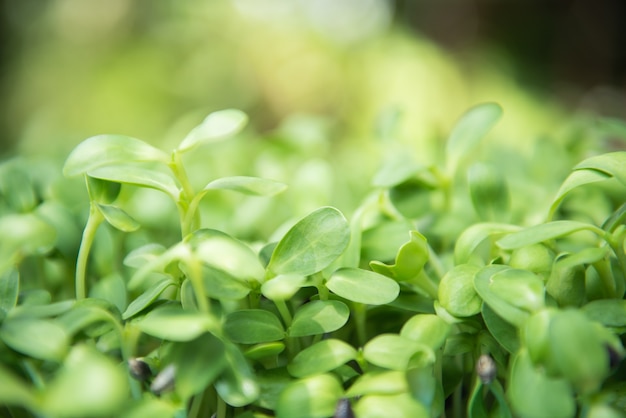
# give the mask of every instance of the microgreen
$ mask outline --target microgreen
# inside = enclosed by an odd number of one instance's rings
[[[83,141],[70,153],[62,170],[68,179],[49,179],[77,193],[73,198],[49,192],[62,186],[37,184],[26,161],[16,160],[0,164],[0,359],[0,414],[8,416],[251,418],[282,417],[529,417],[617,416],[624,401],[622,386],[626,308],[625,152],[613,151],[584,158],[558,179],[538,179],[508,172],[501,161],[491,133],[504,111],[494,102],[471,107],[451,129],[440,159],[420,161],[420,154],[396,150],[391,126],[381,127],[388,154],[379,156],[383,164],[370,180],[370,192],[344,209],[327,204],[312,208],[291,199],[285,182],[255,175],[254,163],[246,173],[223,173],[215,167],[195,166],[190,154],[213,157],[224,150],[216,143],[228,140],[245,157],[249,139],[238,138],[249,117],[234,109],[213,112],[168,152],[136,138],[103,134]],[[161,195],[172,207],[156,225],[144,221],[152,206],[137,201],[147,191]],[[253,222],[265,222],[275,229],[264,234],[245,231]],[[512,152],[511,166],[542,164]],[[610,135],[626,133],[614,119]],[[309,191],[295,191],[298,200]]]

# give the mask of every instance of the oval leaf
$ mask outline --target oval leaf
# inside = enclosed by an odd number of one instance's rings
[[[277,418],[325,418],[333,415],[338,401],[342,395],[343,389],[338,379],[330,374],[321,374],[298,380],[286,386],[280,395],[277,403],[276,412]]]
[[[154,302],[163,292],[166,289],[171,286],[176,284],[171,280],[166,279],[155,284],[148,289],[133,301],[129,305],[122,315],[123,320],[130,318],[140,312]]]
[[[588,230],[601,234],[603,232],[593,225],[577,221],[559,220],[529,227],[517,232],[513,232],[497,241],[497,244],[500,248],[510,250],[562,237],[579,231]]]
[[[83,174],[87,174],[91,171],[101,167],[118,165],[126,163],[147,162],[159,162],[167,164],[169,159],[167,154],[141,140],[130,137],[118,135],[99,135],[87,139],[78,145],[70,154],[67,159],[63,168],[63,174],[68,177]]]
[[[433,314],[419,314],[410,318],[401,328],[400,335],[401,336],[426,345],[435,350],[439,349],[445,341],[450,331],[451,327],[449,324],[438,316]]]
[[[298,337],[316,335],[334,331],[342,327],[349,320],[350,310],[343,302],[331,300],[323,301],[319,300],[309,302],[298,309],[295,314],[291,325],[288,331],[289,337]]]
[[[306,276],[295,274],[286,274],[282,275],[279,275],[268,280],[261,285],[261,291],[264,296],[273,301],[286,300],[291,298],[307,281]]]
[[[172,176],[168,173],[167,174],[155,168],[146,167],[128,164],[116,164],[118,165],[99,167],[88,171],[90,177],[106,180],[113,182],[126,184],[155,189],[163,192],[168,195],[176,202],[179,198],[180,192],[176,182]]]
[[[243,129],[247,123],[248,119],[247,115],[242,111],[235,109],[226,109],[209,114],[202,123],[193,129],[184,139],[178,148],[178,151],[185,152],[190,150],[200,144],[214,142],[222,140],[232,136],[236,134]]]
[[[572,172],[562,184],[553,201],[550,208],[548,219],[551,219],[561,203],[569,193],[571,191],[576,188],[584,185],[606,180],[611,177],[611,176],[603,172],[594,170],[584,169],[580,169]]]
[[[19,272],[16,268],[9,268],[7,271],[0,275],[0,309],[6,313],[13,308],[14,308],[17,303],[19,290],[20,277]]]
[[[137,324],[140,330],[145,333],[153,336],[159,338],[172,341],[189,341],[196,338],[205,332],[210,331],[215,331],[218,327],[218,323],[216,319],[207,315],[198,312],[184,311],[180,306],[172,305],[158,308],[152,311],[141,320]]]
[[[471,166],[468,172],[468,184],[471,200],[475,210],[481,220],[486,221],[506,221],[509,216],[509,192],[507,184],[503,175],[490,166],[480,163]]]
[[[282,340],[285,336],[285,332],[279,319],[272,313],[268,311],[259,309],[247,309],[233,312],[227,315],[223,328],[225,335],[233,342],[244,344],[254,344]]]
[[[583,161],[574,167],[574,170],[586,169],[595,170],[610,176],[614,176],[619,181],[626,186],[626,152],[622,151],[617,151],[603,154],[591,157]]]
[[[295,377],[301,378],[330,371],[356,358],[357,352],[352,346],[340,340],[334,339],[327,339],[319,342],[299,352],[289,364],[287,368],[290,374]]]
[[[481,269],[474,277],[474,286],[476,291],[483,300],[486,303],[504,320],[518,327],[522,325],[525,320],[529,315],[529,313],[509,303],[493,292],[490,287],[492,277],[497,273],[510,269],[510,267],[502,265],[491,265]]]
[[[110,225],[121,231],[127,232],[131,232],[140,228],[140,224],[122,209],[116,206],[111,205],[97,204],[99,210]]]
[[[350,235],[350,228],[344,216],[337,209],[330,207],[323,207],[313,212],[294,225],[280,241],[275,248],[267,268],[274,274],[291,274],[309,275],[322,270],[330,264],[343,253],[349,243]]]
[[[69,338],[64,328],[60,325],[53,321],[33,318],[14,318],[3,322],[0,331],[0,337],[6,345],[21,353],[34,358],[46,360],[59,361],[65,356],[70,344]]]
[[[438,289],[438,299],[441,306],[451,314],[457,317],[467,317],[477,314],[481,309],[482,301],[474,287],[474,277],[480,268],[476,266],[468,264],[460,264],[447,272],[440,281]]]
[[[410,241],[401,246],[396,257],[394,265],[388,265],[373,260],[370,264],[371,268],[376,272],[387,276],[399,281],[404,281],[412,279],[419,275],[429,258],[429,250],[426,238],[417,231],[410,231]]]
[[[376,418],[383,417],[406,418],[430,418],[431,414],[426,407],[407,393],[393,395],[367,395],[360,399],[356,404],[354,410],[359,418]]]
[[[80,345],[73,348],[60,372],[54,379],[44,393],[43,402],[43,408],[48,416],[79,417],[102,416],[116,416],[126,402],[129,395],[128,381],[122,368],[94,349]]]
[[[217,179],[209,183],[204,187],[203,191],[214,190],[229,190],[238,192],[243,194],[255,196],[273,196],[280,193],[286,189],[287,185],[277,181],[255,177],[239,176],[235,176],[231,177],[226,177]]]
[[[364,346],[363,353],[365,359],[369,362],[377,366],[393,370],[405,370],[409,367],[412,357],[418,353],[423,354],[425,363],[434,362],[435,358],[435,354],[430,347],[402,336],[394,334],[382,334],[375,337]]]
[[[380,305],[389,303],[396,299],[399,293],[399,286],[397,282],[383,275],[370,271],[354,268],[341,268],[332,274],[326,285],[332,292],[344,298],[355,302],[373,305]]]
[[[463,156],[469,153],[492,128],[500,118],[503,112],[501,106],[495,103],[484,103],[473,107],[466,112],[456,123],[448,139],[446,146],[446,153],[448,166],[451,170],[455,169],[458,162]]]

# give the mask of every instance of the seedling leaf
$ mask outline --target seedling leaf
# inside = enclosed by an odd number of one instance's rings
[[[141,140],[125,136],[117,135],[99,135],[87,139],[79,144],[70,154],[65,163],[63,170],[63,174],[68,177],[75,176],[81,174],[88,174],[93,170],[103,167],[110,166],[117,166],[127,164],[133,164],[139,162],[158,162],[167,164],[169,159],[167,154]]]
[[[243,129],[247,123],[248,119],[247,115],[242,111],[234,109],[226,109],[209,114],[202,123],[193,129],[184,139],[178,148],[179,152],[186,152],[201,144],[206,143],[216,142],[233,136]]]
[[[309,275],[322,270],[333,262],[347,247],[350,237],[350,229],[344,216],[337,209],[330,207],[323,207],[306,216],[293,226],[279,242],[274,250],[267,269],[274,274],[291,274]]]
[[[321,334],[334,331],[342,327],[348,320],[350,314],[350,310],[343,302],[331,300],[323,301],[319,300],[309,302],[298,309],[295,314],[291,325],[288,331],[290,337],[300,337]]]
[[[547,241],[553,239],[559,238],[577,232],[585,230],[589,230],[597,234],[602,234],[603,232],[593,225],[577,221],[559,220],[533,226],[529,227],[517,232],[514,232],[498,240],[497,244],[500,248],[509,250]]]
[[[326,285],[332,292],[344,298],[355,302],[373,305],[381,305],[392,302],[399,295],[399,286],[397,282],[385,276],[371,271],[355,268],[341,268],[334,272],[331,276]]]
[[[327,339],[312,345],[299,352],[290,363],[287,367],[289,373],[295,377],[301,378],[330,371],[356,358],[357,352],[352,346],[338,339]]]
[[[245,344],[254,344],[282,340],[285,336],[285,331],[279,319],[272,313],[268,311],[260,309],[250,309],[246,310],[241,310],[230,313],[226,317],[223,328],[225,335],[233,342]]]
[[[209,183],[204,187],[203,191],[216,190],[229,190],[238,192],[243,194],[255,196],[273,196],[282,192],[287,188],[286,184],[273,180],[255,177],[239,176],[235,176],[231,177],[225,177],[214,180]]]

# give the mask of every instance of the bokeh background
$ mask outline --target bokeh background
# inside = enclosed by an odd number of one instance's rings
[[[502,124],[513,141],[558,131],[566,119],[581,113],[626,117],[624,90],[626,83],[626,4],[620,0],[591,2],[583,0],[540,1],[490,0],[157,0],[2,0],[0,11],[1,51],[0,60],[0,154],[41,153],[64,155],[80,140],[99,133],[122,133],[159,144],[179,135],[211,111],[234,106],[249,112],[253,128],[262,133],[274,131],[294,117],[304,117],[332,125],[334,140],[357,141],[372,134],[373,126],[390,108],[401,112],[403,135],[414,138],[447,131],[455,119],[469,106],[485,100],[500,102],[507,112]]]

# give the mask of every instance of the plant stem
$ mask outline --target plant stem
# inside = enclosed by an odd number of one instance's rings
[[[88,257],[99,225],[103,222],[104,218],[97,207],[97,203],[92,201],[90,205],[90,210],[88,219],[83,232],[80,246],[77,258],[75,281],[75,285],[76,299],[80,300],[86,298],[86,273]]]
[[[183,165],[180,153],[176,149],[172,153],[171,161],[168,165],[173,173],[180,183],[183,189],[180,195],[177,205],[179,213],[181,228],[181,234],[183,238],[195,229],[198,225],[200,221],[196,210],[190,211],[190,205],[195,195],[195,193],[185,169]]]
[[[292,316],[284,300],[275,300],[274,302],[287,328],[291,326],[292,320]]]
[[[227,414],[227,406],[225,402],[222,398],[218,396],[217,401],[217,418],[226,418]]]
[[[189,268],[189,278],[192,284],[192,286],[196,295],[196,302],[197,300],[199,311],[209,315],[210,309],[208,299],[204,289],[204,285],[202,277],[202,271],[200,262],[197,258],[193,256],[189,256],[187,259],[187,264]]]
[[[364,346],[367,341],[366,323],[367,319],[366,305],[359,303],[353,302],[353,309],[355,322],[357,337],[358,342],[359,346]]]

